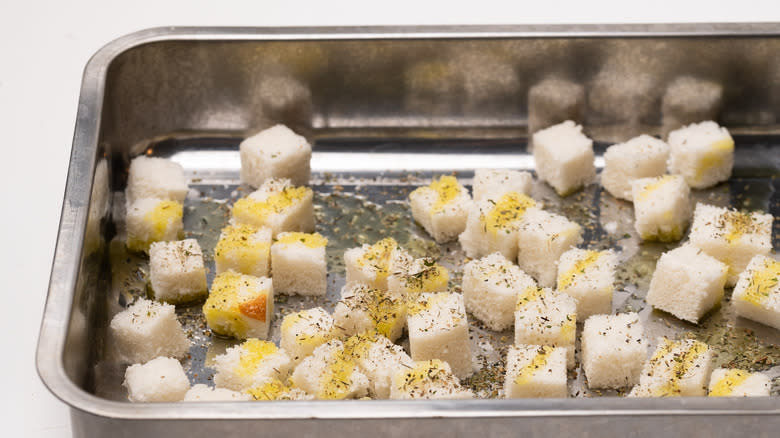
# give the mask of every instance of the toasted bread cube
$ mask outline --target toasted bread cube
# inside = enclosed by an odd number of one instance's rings
[[[277,348],[273,342],[261,340],[254,338],[250,338],[241,344],[228,348],[224,354],[218,355],[215,359],[215,369],[214,382],[216,386],[238,391],[243,391],[264,383],[269,379],[286,379],[289,373],[291,362],[290,358],[284,350]]]
[[[358,398],[368,395],[369,380],[360,370],[351,352],[346,351],[344,344],[341,340],[334,339],[315,348],[311,356],[306,357],[295,369],[291,377],[291,382],[294,386],[303,390],[319,399],[331,399],[336,400],[341,399]]]
[[[243,393],[253,400],[258,401],[287,400],[314,400],[313,396],[300,389],[288,385],[278,379],[270,379],[261,384],[246,390]]]
[[[691,208],[689,199],[690,189],[684,179],[678,175],[666,175],[661,177],[636,179],[632,183],[632,193],[635,215],[635,228],[643,240],[656,240],[667,242],[680,240],[691,219]]]
[[[643,327],[636,312],[616,315],[594,315],[588,318],[585,322],[581,337],[582,353],[582,364],[587,380],[588,388],[610,388],[614,389],[633,386],[639,383],[640,373],[647,355],[648,343],[643,336]]]
[[[501,331],[513,326],[514,321],[514,313],[518,292],[536,286],[534,280],[515,265],[498,252],[497,252],[480,259],[471,261],[465,265],[463,273],[462,286],[465,305],[466,310],[484,323],[490,330]]]
[[[712,353],[707,345],[699,341],[691,340],[672,341],[666,338],[660,338],[656,349],[651,358],[645,364],[640,375],[639,384],[634,387],[628,396],[635,397],[663,397],[686,396],[704,396],[707,392],[707,385],[711,369]]]
[[[518,250],[517,261],[520,268],[530,275],[543,287],[553,287],[556,281],[558,260],[564,252],[582,242],[582,228],[576,223],[569,220],[565,217],[534,208],[528,210],[524,216],[517,233]]]
[[[780,281],[780,262],[765,256],[760,255],[753,258],[746,269],[740,275],[732,296],[732,301],[737,315],[762,323],[780,330]]]
[[[662,254],[656,265],[645,300],[655,308],[665,311],[683,320],[698,324],[699,319],[722,300],[728,267],[714,258],[709,256],[689,243],[678,248]]]
[[[473,195],[475,201],[500,198],[505,194],[511,192],[519,193],[530,197],[533,179],[529,172],[504,169],[476,169],[474,174],[473,187]]]
[[[567,349],[549,346],[529,345],[517,345],[509,348],[507,356],[506,374],[504,388],[506,398],[564,398],[568,397],[567,378]]]
[[[415,361],[413,365],[396,368],[392,378],[392,384],[389,395],[389,399],[470,399],[474,397],[473,393],[468,389],[461,387],[460,383],[447,362],[436,359],[422,361]]]
[[[394,341],[398,339],[403,332],[406,319],[406,309],[404,296],[393,294],[385,290],[372,288],[365,284],[358,282],[352,282],[345,285],[341,292],[341,297],[335,308],[333,316],[335,325],[346,335],[357,335],[365,332],[378,333]]]
[[[699,203],[695,208],[693,221],[689,238],[691,243],[729,266],[727,286],[735,285],[739,274],[744,271],[751,259],[757,255],[768,255],[772,248],[772,229],[773,215],[754,212],[747,213]]]
[[[279,294],[293,295],[318,296],[325,295],[327,288],[327,276],[326,251],[327,239],[318,233],[285,232],[278,235],[276,240],[271,247],[271,259],[275,292]]]
[[[156,300],[173,304],[189,302],[204,297],[207,293],[206,271],[200,246],[196,239],[186,239],[181,241],[165,242],[155,242],[150,245],[150,281],[151,289]]]
[[[211,291],[203,307],[203,312],[209,327],[218,334],[239,339],[254,338],[267,339],[270,323],[273,317],[273,287],[271,279],[263,277],[255,277],[228,271],[216,276],[213,282]]]
[[[646,135],[641,135],[626,142],[608,147],[604,154],[604,168],[601,174],[601,183],[605,190],[609,192],[614,197],[630,201],[632,200],[632,182],[637,179],[661,176],[666,172],[666,165],[669,154],[669,146],[662,140]]]
[[[148,251],[152,242],[179,240],[183,234],[183,207],[180,202],[155,198],[141,198],[128,205],[126,221],[127,231],[127,247],[132,251]]]
[[[242,401],[253,400],[251,395],[223,388],[210,387],[210,386],[203,384],[197,384],[190,388],[185,395],[183,401],[188,402],[203,402],[226,401]]]
[[[396,259],[405,257],[406,253],[393,238],[385,238],[371,245],[365,244],[359,247],[349,249],[344,252],[344,258],[346,270],[346,283],[360,282],[376,289],[388,290],[388,275],[392,271]]]
[[[247,196],[236,201],[232,210],[232,218],[233,224],[245,224],[257,227],[269,227],[272,231],[272,236],[276,237],[279,233],[286,231],[314,232],[313,193],[310,188],[301,186],[294,187],[288,179],[269,179],[262,184],[259,189]]]
[[[281,325],[281,336],[280,345],[289,355],[294,363],[298,363],[305,357],[310,355],[316,347],[325,343],[335,336],[334,325],[334,320],[325,310],[319,307],[299,311],[285,316]]]
[[[560,196],[565,196],[592,182],[596,174],[592,144],[592,140],[582,133],[582,126],[568,120],[557,125],[544,129],[533,134],[533,153],[538,178],[553,187]]]
[[[272,233],[271,229],[266,227],[258,228],[251,225],[229,225],[221,230],[221,234],[214,251],[214,256],[217,274],[232,270],[238,273],[259,277],[270,275],[271,247]]]
[[[110,323],[110,338],[120,361],[124,363],[144,363],[160,356],[167,356],[177,358],[183,358],[189,350],[190,343],[180,323],[176,317],[174,306],[139,298],[130,306],[113,317]]]
[[[126,196],[129,203],[146,198],[154,198],[182,203],[187,196],[188,188],[181,165],[167,159],[155,157],[142,156],[134,157],[130,164],[126,190]]]
[[[410,193],[409,198],[411,204],[412,216],[439,244],[455,239],[465,229],[467,216],[471,201],[468,191],[452,176],[442,176],[438,179],[434,179],[432,183],[428,186],[419,187]]]
[[[677,78],[669,84],[662,98],[661,110],[662,116],[662,124],[664,136],[671,131],[686,125],[704,120],[713,120],[717,118],[722,102],[723,86],[718,83],[689,76],[682,76]]]
[[[473,258],[482,257],[497,251],[501,252],[507,259],[514,260],[517,255],[517,231],[526,212],[536,205],[534,200],[522,194],[514,192],[508,192],[497,198],[489,198],[475,203],[469,213],[466,228],[459,237],[459,241],[467,256]]]
[[[410,369],[414,366],[414,362],[400,346],[394,344],[384,336],[371,334],[354,335],[344,341],[345,347],[351,353],[361,370],[369,379],[369,396],[378,399],[386,399],[390,397],[392,378],[395,372],[400,368]]]
[[[179,361],[173,358],[165,357],[159,357],[143,364],[133,364],[126,369],[123,385],[128,390],[128,400],[132,402],[175,402],[183,400],[190,387],[189,381]]]
[[[576,300],[568,295],[554,291],[548,288],[530,287],[518,294],[515,313],[515,344],[544,345],[567,348],[567,366],[571,369],[574,365],[574,353],[576,330]]]
[[[463,378],[472,374],[473,369],[469,338],[469,331],[463,296],[457,293],[442,292],[420,294],[408,303],[407,318],[410,350],[412,359],[418,361],[437,359],[447,362],[456,376]]]
[[[242,182],[254,187],[259,187],[267,180],[273,178],[289,178],[293,184],[300,185],[308,184],[310,177],[310,163],[312,152],[311,146],[305,138],[297,134],[284,125],[278,124],[241,141],[239,147],[241,166],[240,176]]]
[[[440,292],[446,290],[449,280],[449,271],[429,257],[416,259],[408,254],[404,253],[395,258],[392,264],[391,271],[387,277],[388,291],[392,294],[399,296],[408,297],[425,292]]]
[[[734,397],[757,396],[770,396],[771,381],[767,375],[760,373],[753,373],[743,370],[718,368],[712,372],[709,384],[709,391],[708,396],[713,397]]]
[[[727,129],[712,121],[707,121],[696,124],[692,124],[676,130],[669,133],[668,140],[670,148],[670,154],[668,164],[669,173],[682,175],[690,187],[699,189],[713,186],[730,178],[734,159],[734,142]]]
[[[613,251],[595,251],[572,248],[561,255],[558,263],[557,290],[565,293],[577,300],[577,316],[582,320],[596,314],[611,314],[615,277],[615,271],[617,264],[617,259]]]
[[[559,78],[547,78],[532,86],[528,92],[528,132],[533,133],[545,128],[558,124],[567,120],[581,121],[584,115],[585,107],[585,89],[583,85]]]

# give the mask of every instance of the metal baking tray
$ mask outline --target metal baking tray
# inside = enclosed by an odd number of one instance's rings
[[[772,434],[780,425],[778,387],[780,336],[775,330],[733,316],[727,301],[696,327],[650,309],[642,301],[655,260],[668,246],[640,243],[633,231],[631,205],[614,199],[594,185],[562,200],[543,184],[534,185],[534,198],[585,226],[588,246],[620,248],[622,256],[614,309],[640,311],[649,337],[690,333],[716,347],[717,362],[767,371],[773,376],[773,397],[750,399],[626,399],[616,392],[589,392],[578,372],[570,375],[571,399],[493,400],[500,387],[500,353],[511,333],[492,333],[472,323],[472,344],[482,372],[467,382],[483,399],[464,401],[335,401],[240,403],[134,404],[124,401],[120,367],[111,360],[104,336],[109,318],[143,289],[144,259],[122,252],[122,194],[129,160],[140,153],[167,157],[184,165],[192,189],[185,209],[185,230],[203,244],[208,259],[230,204],[247,189],[239,186],[237,145],[246,135],[274,123],[284,123],[307,136],[315,145],[312,163],[318,230],[330,238],[328,295],[323,299],[280,298],[277,312],[335,302],[344,277],[339,257],[344,248],[390,235],[417,254],[433,254],[457,273],[463,258],[456,243],[438,247],[411,221],[405,195],[434,175],[454,172],[468,185],[474,167],[534,168],[526,147],[528,132],[546,108],[534,106],[528,90],[548,78],[558,78],[584,87],[577,115],[596,144],[597,164],[606,145],[642,133],[661,135],[669,129],[670,111],[663,93],[680,76],[717,84],[723,92],[715,116],[734,133],[737,146],[733,179],[714,188],[693,193],[696,200],[780,214],[780,25],[726,25],[538,26],[237,29],[213,28],[169,28],[141,31],[108,44],[91,59],[85,70],[61,222],[37,354],[38,371],[48,388],[71,407],[74,436],[211,436],[216,433],[236,435],[374,435],[378,436],[488,433],[492,436],[572,434],[607,436]],[[194,343],[185,365],[192,382],[209,381],[209,359],[227,344],[210,338],[195,307],[177,309]],[[778,220],[774,220],[773,247],[778,248]]]

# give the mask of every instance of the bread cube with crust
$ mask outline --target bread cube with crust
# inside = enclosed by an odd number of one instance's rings
[[[267,339],[270,323],[273,317],[273,285],[271,279],[264,277],[257,277],[240,274],[230,271],[218,275],[214,280],[210,293],[203,307],[203,311],[207,324],[215,333],[240,339],[254,338]]]

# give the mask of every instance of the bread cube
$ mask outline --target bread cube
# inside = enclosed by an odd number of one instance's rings
[[[284,317],[281,326],[281,336],[280,345],[288,354],[293,362],[297,363],[305,357],[311,354],[314,349],[328,341],[335,336],[334,325],[334,319],[320,306],[290,314]]]
[[[696,207],[689,237],[691,243],[729,266],[727,286],[735,285],[739,274],[744,271],[751,259],[757,255],[768,255],[772,248],[772,229],[773,215],[759,212],[742,212],[699,203]]]
[[[533,178],[529,172],[504,169],[476,169],[474,173],[473,188],[473,196],[475,201],[500,198],[506,193],[513,192],[529,196],[532,188]]]
[[[358,398],[366,396],[368,392],[369,380],[359,369],[355,360],[351,353],[346,351],[342,340],[334,339],[315,348],[311,356],[306,357],[295,369],[291,377],[292,385],[303,390],[319,399],[341,399]]]
[[[127,247],[132,251],[148,251],[152,242],[179,240],[183,234],[183,207],[180,202],[155,198],[141,198],[127,206],[126,226],[127,230]]]
[[[407,320],[409,335],[409,343],[412,360],[419,361],[437,359],[447,362],[456,376],[464,378],[472,374],[473,370],[469,338],[468,322],[465,311],[463,296],[455,293],[442,292],[440,293],[422,293],[408,303]]]
[[[236,273],[232,271],[228,271],[216,276],[212,284],[211,291],[203,307],[203,312],[209,327],[217,334],[234,337],[238,339],[254,338],[267,339],[270,323],[273,318],[273,285],[271,279],[264,277],[255,277]]]
[[[699,319],[722,300],[728,267],[689,243],[678,248],[662,254],[656,265],[645,300],[649,304],[655,308],[665,311],[683,320],[698,324]]]
[[[124,310],[114,315],[110,323],[110,338],[118,355],[118,360],[125,363],[144,363],[160,356],[167,356],[177,358],[183,358],[189,350],[190,343],[180,323],[176,317],[174,306],[139,298],[134,303]]]
[[[636,179],[632,183],[632,197],[634,203],[635,221],[635,228],[643,240],[656,240],[667,242],[680,240],[691,219],[691,210],[689,198],[690,190],[683,177],[676,175],[666,175],[661,177]]]
[[[585,107],[585,91],[583,85],[559,78],[547,78],[529,88],[528,95],[528,132],[533,133],[539,130],[568,120],[581,121],[584,115]]]
[[[732,295],[732,302],[737,315],[762,323],[780,330],[780,284],[778,280],[780,276],[780,262],[765,256],[760,255],[753,258],[745,271],[741,273]]]
[[[409,194],[409,199],[411,204],[412,216],[439,244],[455,239],[465,228],[468,211],[471,204],[471,198],[465,188],[452,176],[442,176],[438,179],[434,179],[430,185],[417,188]]]
[[[449,271],[429,257],[416,259],[409,254],[403,253],[396,257],[393,261],[391,270],[387,277],[388,291],[392,294],[399,296],[408,297],[425,292],[439,292],[447,289],[449,278]]]
[[[615,271],[617,264],[617,259],[613,251],[595,251],[572,248],[561,255],[558,263],[557,276],[557,290],[575,298],[577,304],[576,312],[581,321],[593,315],[611,313],[615,278]]]
[[[538,178],[553,187],[560,196],[565,196],[592,182],[596,174],[592,144],[592,140],[582,133],[582,126],[568,120],[561,123],[537,132],[533,134],[533,153]]]
[[[221,234],[214,251],[214,256],[217,274],[232,270],[238,273],[259,277],[270,275],[271,247],[272,233],[271,229],[266,227],[258,228],[251,225],[229,225],[221,230]]]
[[[286,178],[291,180],[293,184],[300,185],[308,184],[310,177],[310,162],[312,154],[311,146],[305,138],[297,134],[284,125],[278,124],[241,141],[239,147],[241,166],[240,176],[242,183],[246,183],[253,187],[259,187],[267,180],[273,178]]]
[[[670,153],[668,164],[669,173],[682,175],[690,187],[699,189],[713,186],[720,182],[728,180],[731,175],[734,157],[734,142],[727,129],[712,121],[707,121],[696,124],[692,124],[670,132],[668,138]]]
[[[459,241],[467,256],[473,258],[482,257],[497,251],[501,252],[507,259],[514,260],[517,255],[517,231],[525,213],[536,205],[534,200],[522,194],[514,192],[507,192],[496,199],[491,198],[474,203],[469,213],[465,230],[459,237]]]
[[[669,146],[662,140],[646,135],[641,135],[623,143],[613,145],[607,148],[604,154],[604,168],[601,174],[601,183],[605,190],[615,197],[630,201],[632,200],[632,182],[637,179],[661,176],[666,172],[666,166],[669,153]]]
[[[378,399],[386,399],[390,397],[393,376],[399,368],[411,369],[415,363],[400,346],[393,344],[389,339],[380,335],[364,334],[353,336],[344,341],[345,349],[350,352],[361,370],[369,379],[369,396]]]
[[[517,257],[517,262],[520,268],[533,277],[542,287],[553,287],[556,281],[558,260],[564,252],[582,242],[582,228],[576,223],[569,220],[563,216],[537,209],[529,209],[524,216],[517,233],[518,250]]]
[[[515,344],[544,345],[567,348],[567,366],[571,369],[574,365],[574,353],[576,330],[576,300],[568,295],[554,291],[548,288],[529,287],[518,294],[515,313]]]
[[[155,157],[148,157],[143,155],[134,158],[130,163],[126,190],[126,196],[129,203],[146,198],[154,198],[182,203],[188,192],[188,186],[181,165],[167,159]]]
[[[254,338],[250,338],[241,344],[228,348],[224,354],[216,356],[214,367],[216,371],[214,382],[216,386],[238,391],[243,391],[255,386],[263,384],[269,379],[286,379],[289,373],[291,365],[291,359],[283,349],[279,349],[273,342],[261,340]]]
[[[686,125],[704,120],[713,120],[717,118],[722,102],[723,87],[718,83],[689,76],[683,76],[677,78],[669,84],[662,98],[661,108],[664,137],[671,131]]]
[[[640,373],[647,355],[648,343],[643,334],[643,327],[636,312],[616,315],[594,315],[588,318],[585,322],[581,337],[582,353],[582,364],[587,380],[588,388],[614,388],[631,387],[639,383]]]
[[[278,379],[270,379],[264,383],[246,390],[245,394],[253,400],[258,401],[287,400],[314,400],[313,396],[298,388],[295,388],[284,383]]]
[[[159,357],[143,364],[133,364],[126,369],[123,385],[128,391],[128,400],[132,402],[177,402],[183,400],[190,387],[189,381],[179,361],[173,358],[165,357]]]
[[[707,392],[707,385],[711,369],[712,353],[707,345],[701,342],[693,340],[687,340],[673,341],[666,338],[660,338],[657,347],[650,360],[646,362],[640,374],[639,384],[635,386],[628,395],[634,397],[663,397],[686,396],[704,396]]]
[[[236,201],[232,209],[232,224],[248,224],[259,228],[266,227],[271,229],[273,238],[283,231],[314,232],[313,193],[310,188],[301,186],[294,187],[288,179],[269,179],[262,184],[259,189],[247,196]]]
[[[190,388],[185,395],[183,401],[188,402],[204,402],[227,401],[245,401],[252,400],[252,396],[248,394],[243,393],[223,388],[210,387],[204,384],[197,384]]]
[[[150,245],[150,269],[149,273],[151,289],[156,300],[175,304],[189,302],[199,299],[207,294],[206,270],[204,264],[202,252],[197,240],[193,239],[186,239],[181,241],[165,242],[155,242]]]
[[[498,252],[477,260],[474,260],[466,264],[463,271],[462,288],[466,310],[492,330],[499,331],[505,330],[513,325],[516,301],[518,292],[536,286],[534,280],[515,265]]]
[[[326,247],[328,240],[318,233],[285,232],[278,235],[276,240],[271,247],[271,260],[275,292],[280,294],[291,295],[320,296],[325,294],[327,290],[327,280]]]
[[[734,397],[757,396],[770,396],[771,381],[767,375],[760,373],[753,373],[743,370],[718,368],[712,372],[709,384],[709,391],[708,396],[713,397]]]
[[[474,397],[473,393],[469,390],[460,386],[458,379],[453,373],[448,363],[437,359],[415,362],[409,367],[400,367],[395,370],[392,380],[389,397],[391,399],[470,399]]]
[[[341,292],[341,297],[335,308],[333,315],[334,323],[345,335],[357,335],[365,332],[378,333],[395,342],[402,334],[406,319],[406,311],[405,300],[403,296],[393,294],[385,290],[372,288],[365,284],[358,282],[352,282],[345,285]]]
[[[518,345],[509,347],[507,357],[506,374],[504,388],[506,398],[564,398],[568,397],[567,378],[567,349],[548,346],[530,345]]]
[[[360,247],[348,249],[344,253],[347,283],[360,282],[372,288],[384,290],[388,290],[388,276],[396,259],[405,257],[405,252],[393,238],[388,237],[377,242],[372,245],[365,244]]]

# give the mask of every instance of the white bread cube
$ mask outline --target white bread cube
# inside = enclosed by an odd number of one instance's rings
[[[745,271],[741,273],[732,295],[732,302],[737,315],[762,323],[780,330],[780,281],[780,262],[765,256],[760,255],[753,258]]]
[[[241,344],[228,348],[224,354],[218,355],[215,359],[215,369],[214,382],[216,386],[237,391],[243,391],[264,383],[269,379],[286,379],[289,373],[291,365],[291,359],[284,350],[278,348],[273,342],[250,338]]]
[[[601,174],[601,183],[605,190],[609,192],[614,197],[630,201],[632,200],[632,183],[635,179],[654,177],[663,175],[666,171],[667,160],[669,155],[669,146],[662,140],[646,135],[641,135],[623,143],[613,145],[607,148],[604,154],[604,168]]]
[[[128,363],[143,363],[160,356],[167,356],[177,358],[183,358],[189,350],[190,343],[182,327],[181,323],[177,320],[174,306],[139,298],[130,306],[113,317],[110,323],[110,337],[121,362]]]
[[[269,276],[270,270],[272,232],[270,228],[263,227],[259,228],[249,225],[229,225],[221,230],[221,234],[214,251],[214,256],[217,274],[232,270],[239,273],[258,277]]]
[[[246,224],[258,227],[269,227],[272,231],[272,236],[276,237],[279,233],[286,231],[314,232],[313,193],[311,188],[300,186],[293,186],[289,179],[269,179],[262,184],[259,189],[247,196],[236,201],[232,209],[232,224]]]
[[[569,120],[579,121],[583,118],[585,109],[585,91],[583,85],[559,78],[547,78],[532,86],[528,92],[528,132],[533,133],[541,129]]]
[[[568,295],[545,288],[530,287],[518,294],[515,312],[515,344],[544,345],[567,348],[567,366],[571,369],[574,365],[574,353],[576,330],[576,300]]]
[[[215,276],[209,296],[203,306],[203,312],[209,327],[218,334],[239,339],[255,338],[266,339],[273,316],[273,285],[271,279],[264,277],[255,277],[236,273],[231,270]]]
[[[333,315],[334,323],[345,335],[357,335],[365,332],[378,333],[394,341],[398,339],[403,332],[406,320],[406,308],[404,296],[393,294],[385,290],[377,289],[360,282],[352,282],[346,284],[341,291],[341,297],[335,308]]]
[[[361,371],[369,378],[369,395],[376,399],[386,399],[390,397],[393,376],[399,368],[411,369],[415,363],[400,346],[394,344],[384,336],[378,335],[364,334],[353,336],[344,341],[346,350],[350,351]]]
[[[687,244],[663,254],[656,265],[645,300],[649,304],[655,308],[665,311],[683,320],[698,324],[699,319],[722,300],[728,267],[691,244]]]
[[[335,336],[334,325],[334,320],[321,306],[286,315],[282,321],[280,345],[288,354],[293,362],[297,363],[305,357],[311,354],[316,347],[325,343]]]
[[[376,289],[388,290],[388,275],[392,271],[396,259],[407,257],[405,252],[393,238],[388,237],[377,242],[372,245],[365,244],[359,247],[349,249],[344,252],[344,257],[347,283],[360,282]]]
[[[210,386],[203,384],[196,384],[189,389],[185,395],[183,401],[188,402],[205,402],[228,401],[244,401],[253,400],[251,395],[223,388],[210,387]]]
[[[682,126],[705,120],[713,120],[717,118],[722,102],[723,87],[719,83],[690,76],[682,76],[677,78],[669,84],[662,98],[661,109],[663,130],[665,134]]]
[[[418,361],[437,359],[447,362],[451,367],[454,374],[460,378],[464,378],[472,374],[473,369],[469,338],[469,329],[462,295],[454,293],[441,292],[439,293],[423,293],[408,303],[407,317],[410,351],[413,360]]]
[[[536,205],[535,201],[525,195],[514,192],[509,192],[497,197],[475,202],[468,214],[467,224],[465,230],[459,237],[459,242],[468,257],[477,258],[499,251],[508,259],[513,260],[517,257],[517,231],[525,213]]]
[[[773,215],[759,212],[751,212],[747,213],[699,203],[696,207],[689,237],[691,243],[729,266],[727,285],[731,286],[735,285],[739,274],[745,269],[752,258],[757,255],[767,255],[772,249],[772,229]]]
[[[498,252],[477,260],[474,260],[466,264],[463,271],[462,288],[466,310],[486,325],[490,330],[501,331],[513,326],[514,321],[514,313],[518,292],[536,286],[534,280],[515,265]]]
[[[577,300],[577,316],[582,320],[596,314],[611,314],[617,259],[614,252],[610,250],[602,251],[585,250],[577,248],[572,248],[561,255],[558,263],[557,290],[565,293]]]
[[[398,296],[408,297],[425,292],[440,292],[446,290],[449,282],[449,271],[429,257],[416,259],[407,253],[399,254],[393,261],[391,270],[387,278],[388,292]]]
[[[548,346],[532,345],[518,345],[509,347],[507,357],[506,374],[504,388],[506,398],[566,398],[568,394],[567,381],[567,349]]]
[[[500,197],[509,192],[515,192],[530,196],[533,180],[532,176],[529,172],[504,169],[477,169],[474,171],[473,190],[473,196],[475,201],[479,201],[489,199],[500,199]]]
[[[553,187],[560,196],[565,196],[592,182],[596,174],[592,144],[592,140],[582,133],[582,126],[568,120],[562,123],[537,132],[533,134],[533,153],[538,178]]]
[[[454,176],[442,176],[438,179],[434,179],[430,185],[417,188],[409,194],[412,216],[433,238],[437,243],[444,243],[454,239],[465,229],[468,212],[471,205],[471,199],[466,188],[461,185]]]
[[[632,183],[632,199],[634,204],[635,220],[635,228],[643,240],[657,240],[665,242],[677,241],[681,239],[691,219],[692,212],[690,204],[690,189],[682,176],[676,175],[667,175],[659,177],[635,179]]]
[[[638,384],[628,394],[632,397],[664,397],[687,396],[704,396],[707,392],[707,385],[711,370],[712,352],[706,344],[693,340],[672,341],[666,338],[660,338],[656,350],[643,367]]]
[[[151,288],[156,300],[173,304],[189,302],[205,297],[207,290],[206,271],[200,246],[196,239],[186,239],[181,241],[165,242],[155,242],[150,245],[150,269],[149,273]]]
[[[718,368],[712,372],[709,384],[709,391],[708,396],[713,397],[734,397],[757,396],[770,396],[771,382],[770,378],[766,375],[761,373],[753,373],[743,370]]]
[[[279,294],[292,295],[317,296],[325,295],[327,288],[327,276],[326,251],[327,239],[318,233],[285,232],[278,235],[276,240],[271,247],[271,258],[274,286],[275,291]]]
[[[631,387],[639,383],[640,373],[647,355],[648,343],[643,334],[643,327],[636,312],[616,315],[594,315],[588,318],[585,322],[581,337],[582,353],[582,364],[589,388],[607,388],[616,389],[626,387]]]
[[[179,164],[164,158],[142,156],[138,156],[130,162],[126,191],[126,196],[129,203],[145,198],[155,198],[174,201],[183,202],[188,192],[188,188],[183,169]]]
[[[278,124],[241,141],[239,147],[241,166],[240,176],[242,182],[254,187],[259,187],[267,180],[271,178],[286,178],[291,180],[293,184],[300,185],[308,184],[310,177],[310,162],[312,154],[311,146],[305,138],[297,134],[284,125]]]
[[[461,387],[457,377],[453,374],[448,363],[437,359],[422,361],[415,361],[411,367],[401,367],[397,368],[392,378],[392,384],[389,395],[389,399],[470,399],[474,397],[473,393],[469,390]]]
[[[127,206],[126,224],[127,230],[126,242],[129,250],[136,251],[148,251],[152,242],[179,240],[183,234],[183,207],[180,202],[155,198],[141,198]]]
[[[308,394],[304,391],[286,384],[278,379],[269,379],[262,384],[245,390],[244,394],[248,396],[253,400],[258,401],[287,400],[314,400],[313,396]]]
[[[123,384],[128,393],[128,400],[132,402],[175,402],[182,401],[190,388],[190,383],[179,361],[173,358],[165,357],[159,357],[143,364],[133,364],[126,369]]]
[[[528,210],[524,216],[517,233],[518,250],[517,257],[517,262],[520,268],[533,277],[542,287],[553,287],[556,281],[558,260],[564,252],[582,242],[582,228],[576,223],[569,220],[563,216],[534,208]]]
[[[734,157],[734,142],[727,129],[712,121],[707,121],[696,124],[692,124],[670,132],[668,138],[670,153],[668,164],[669,173],[682,175],[690,187],[699,189],[713,186],[720,182],[728,180],[731,175]]]
[[[291,377],[292,385],[303,390],[319,399],[330,400],[360,398],[368,395],[369,380],[360,370],[351,352],[346,351],[344,344],[341,340],[334,339],[315,348],[311,356],[306,357],[295,369]]]

